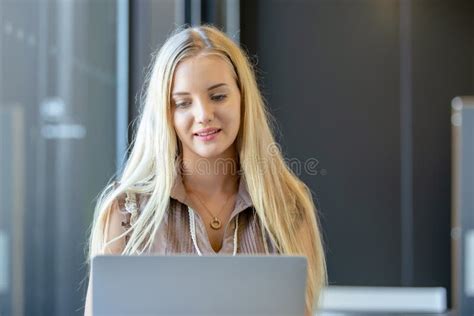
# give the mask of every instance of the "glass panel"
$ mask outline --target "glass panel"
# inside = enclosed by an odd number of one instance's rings
[[[62,315],[81,314],[87,282],[82,282],[86,276],[85,251],[96,196],[116,170],[117,89],[127,89],[126,80],[119,81],[126,86],[117,86],[117,63],[116,58],[118,21],[117,16],[119,1],[0,1],[0,222],[0,315]]]

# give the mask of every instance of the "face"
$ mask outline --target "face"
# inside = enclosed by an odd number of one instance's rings
[[[235,156],[235,141],[240,127],[240,93],[230,65],[220,57],[215,55],[200,55],[182,60],[176,68],[173,80],[171,106],[174,128],[182,145],[184,159],[209,158],[227,158]]]

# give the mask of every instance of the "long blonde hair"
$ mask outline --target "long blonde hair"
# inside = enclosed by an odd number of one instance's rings
[[[156,232],[168,207],[171,190],[178,173],[179,142],[172,124],[170,95],[173,75],[178,63],[184,59],[204,52],[219,55],[232,65],[241,94],[242,114],[240,130],[236,141],[242,173],[246,180],[249,193],[264,230],[269,236],[281,254],[306,256],[308,261],[308,280],[306,298],[306,310],[313,311],[314,303],[318,303],[322,287],[327,283],[325,259],[319,226],[310,190],[287,166],[275,141],[270,125],[271,117],[265,105],[257,85],[253,69],[244,51],[222,32],[211,26],[201,26],[177,30],[163,45],[154,58],[152,69],[147,80],[146,93],[130,155],[118,180],[119,186],[108,185],[99,197],[95,212],[95,218],[90,239],[89,258],[102,253],[108,244],[130,233],[130,237],[122,253],[123,255],[140,254],[150,249]],[[138,194],[147,194],[150,198],[130,228],[120,236],[108,242],[106,238],[107,221],[112,205],[116,199],[127,191]],[[301,227],[306,227],[304,234],[310,243],[301,243]]]

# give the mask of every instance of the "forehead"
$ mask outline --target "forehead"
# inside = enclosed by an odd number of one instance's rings
[[[173,78],[173,83],[172,92],[189,92],[193,90],[207,89],[211,85],[219,83],[226,83],[229,85],[235,83],[234,74],[230,64],[221,57],[216,55],[200,55],[187,58],[178,63]]]

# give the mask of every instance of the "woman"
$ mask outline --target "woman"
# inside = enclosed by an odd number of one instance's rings
[[[181,29],[168,39],[156,55],[147,85],[145,101],[130,156],[118,182],[110,185],[103,191],[96,208],[96,216],[90,241],[90,258],[99,254],[120,254],[127,255],[147,253],[158,254],[191,253],[202,255],[210,254],[273,253],[303,255],[308,258],[308,282],[306,294],[306,313],[310,314],[326,281],[325,259],[313,201],[308,187],[294,175],[286,165],[275,141],[269,124],[270,118],[257,86],[252,68],[242,50],[223,33],[211,26]],[[86,303],[86,314],[90,307],[90,286]]]

